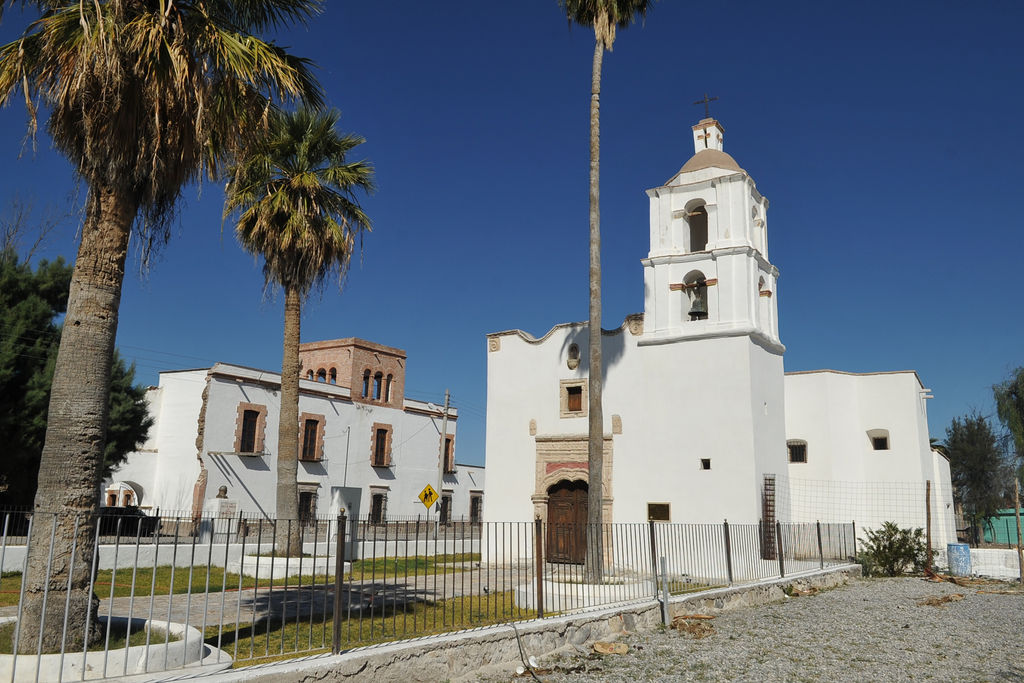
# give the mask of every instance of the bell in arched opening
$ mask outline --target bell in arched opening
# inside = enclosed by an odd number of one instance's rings
[[[691,321],[698,320],[704,320],[708,318],[707,294],[707,286],[705,281],[701,280],[692,284],[690,292],[691,296],[691,307],[689,311],[689,317]]]

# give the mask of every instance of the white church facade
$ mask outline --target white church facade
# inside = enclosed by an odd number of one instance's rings
[[[668,182],[649,191],[650,252],[643,261],[644,313],[628,317],[618,329],[603,330],[604,394],[604,520],[614,522],[755,522],[769,517],[783,521],[851,521],[856,511],[879,516],[857,518],[859,526],[876,526],[893,515],[881,500],[846,512],[809,493],[819,486],[852,485],[852,490],[867,491],[871,482],[920,484],[921,506],[895,522],[924,525],[924,482],[932,481],[938,495],[950,500],[948,462],[930,450],[925,400],[928,395],[914,372],[858,375],[830,372],[785,374],[779,329],[777,285],[779,270],[771,263],[768,246],[767,202],[748,173],[723,149],[723,127],[710,117],[693,127],[695,153]],[[587,458],[587,323],[558,324],[540,339],[518,329],[488,335],[486,464],[492,488],[485,499],[485,521],[586,520]],[[952,507],[945,526],[952,532]]]
[[[300,344],[303,377],[300,381],[298,490],[300,517],[335,515],[344,507],[348,516],[375,522],[422,517],[434,521],[480,521],[482,514],[484,468],[455,462],[458,410],[406,397],[404,392],[407,357],[403,350],[355,338]],[[211,368],[160,372],[159,386],[150,389],[147,397],[154,423],[147,443],[114,472],[105,488],[104,505],[122,505],[128,500],[150,514],[201,514],[222,485],[239,512],[271,519],[275,512],[280,374],[221,362]],[[417,497],[428,483],[442,497],[428,510]]]

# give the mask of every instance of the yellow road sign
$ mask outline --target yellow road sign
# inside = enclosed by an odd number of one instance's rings
[[[438,499],[439,497],[438,493],[428,484],[421,492],[418,497],[425,507],[429,509]]]

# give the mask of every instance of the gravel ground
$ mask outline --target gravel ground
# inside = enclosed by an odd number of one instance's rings
[[[864,681],[925,680],[948,681],[1024,681],[1024,593],[1018,584],[990,582],[966,586],[927,582],[919,578],[855,580],[846,586],[755,608],[735,609],[706,622],[714,627],[710,635],[699,639],[674,629],[627,636],[629,651],[626,655],[595,655],[542,659],[540,679],[549,683],[586,680],[617,681],[737,680],[748,681]],[[964,599],[945,602],[938,606],[918,604],[929,598],[938,599],[960,593]],[[1013,591],[1011,595],[984,591]],[[527,674],[517,680],[534,680]]]

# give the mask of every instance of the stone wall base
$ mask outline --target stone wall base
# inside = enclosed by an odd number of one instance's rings
[[[472,681],[483,675],[511,673],[520,662],[519,640],[526,655],[539,657],[576,649],[587,651],[593,642],[615,640],[628,633],[656,629],[662,624],[660,602],[652,601],[608,608],[575,615],[548,618],[510,625],[506,624],[363,648],[336,655],[321,655],[201,676],[204,681],[278,683],[363,680],[440,681]],[[824,588],[842,585],[861,574],[859,564],[840,567],[752,584],[745,584],[670,598],[669,617],[679,614],[700,613],[709,614],[783,600],[787,586],[803,589],[811,587]],[[174,680],[185,680],[178,670]]]

